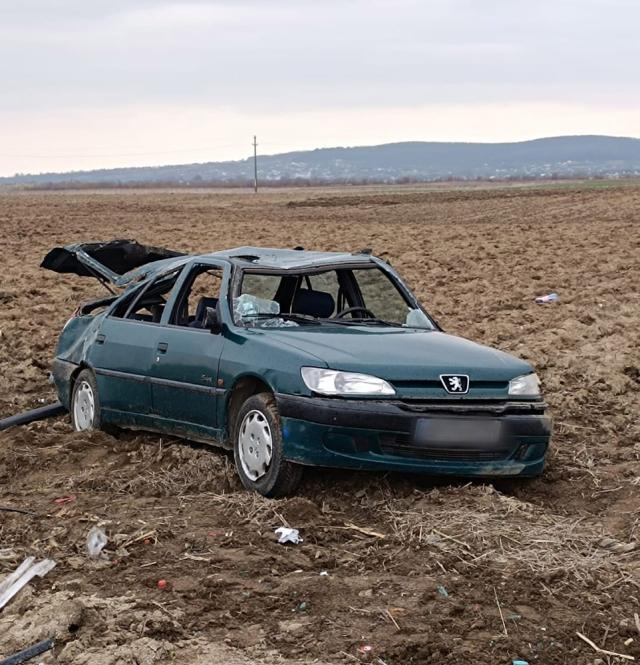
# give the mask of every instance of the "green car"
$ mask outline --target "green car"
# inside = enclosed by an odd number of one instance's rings
[[[161,432],[233,449],[238,473],[244,486],[271,498],[295,491],[305,466],[312,466],[481,477],[530,477],[542,473],[552,428],[536,375],[530,364],[499,351],[443,332],[388,263],[367,252],[341,253],[247,247],[200,255],[187,255],[126,240],[57,247],[48,253],[41,266],[58,272],[97,277],[111,293],[79,307],[60,335],[52,371],[61,402],[68,408],[76,431],[112,426]]]

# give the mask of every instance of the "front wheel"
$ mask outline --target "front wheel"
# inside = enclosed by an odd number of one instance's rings
[[[70,410],[72,425],[76,431],[83,431],[101,428],[101,413],[97,385],[94,374],[91,370],[84,369],[77,377],[74,383],[71,399]]]
[[[267,392],[249,397],[240,408],[234,428],[234,455],[237,472],[244,486],[267,497],[279,497],[292,493],[299,485],[302,475],[302,467],[284,459],[279,413],[273,396]]]

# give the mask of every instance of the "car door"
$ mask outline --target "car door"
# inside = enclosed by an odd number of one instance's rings
[[[176,432],[187,436],[194,435],[215,436],[218,427],[217,416],[217,401],[224,392],[217,384],[219,363],[225,337],[220,333],[214,334],[206,326],[207,308],[214,309],[226,296],[226,283],[228,279],[228,267],[222,263],[193,264],[186,273],[160,328],[154,332],[154,357],[150,373],[153,408],[153,413]]]
[[[148,375],[154,359],[154,332],[159,326],[166,301],[180,273],[178,269],[148,282],[133,290],[130,296],[119,300],[103,321],[90,348],[87,358],[95,372],[101,405],[107,419],[123,423],[145,424],[144,418],[151,413],[152,393]]]

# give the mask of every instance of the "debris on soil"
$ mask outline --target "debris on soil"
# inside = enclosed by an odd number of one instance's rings
[[[76,495],[68,495],[64,496],[58,497],[53,500],[54,503],[60,505],[73,502],[77,499]]]
[[[106,545],[108,541],[107,537],[103,530],[96,526],[93,526],[90,530],[86,538],[86,545],[89,556],[94,558],[99,556]]]
[[[36,421],[54,417],[62,414],[66,412],[65,407],[59,402],[54,403],[1,419],[0,420],[0,431],[21,425],[25,425]],[[47,402],[43,398],[43,401],[37,400],[41,403]]]
[[[56,562],[50,559],[45,559],[35,564],[35,557],[30,556],[0,583],[0,610],[24,587],[36,576],[43,577],[56,566]]]
[[[544,304],[553,302],[558,301],[559,297],[557,293],[550,293],[546,295],[540,296],[535,298],[535,302],[538,304]]]
[[[280,526],[282,527],[275,528],[275,532],[278,536],[278,543],[282,544],[291,543],[296,545],[303,542],[303,539],[300,537],[298,529]]]
[[[53,648],[55,644],[52,639],[47,639],[31,646],[0,661],[0,665],[20,665],[40,655]]]

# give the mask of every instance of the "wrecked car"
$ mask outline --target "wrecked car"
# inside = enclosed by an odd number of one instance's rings
[[[160,432],[233,449],[238,476],[245,487],[271,497],[294,492],[305,466],[483,477],[537,476],[543,469],[552,429],[537,377],[529,363],[443,331],[389,264],[367,252],[345,253],[247,247],[191,256],[126,240],[55,247],[41,265],[57,272],[96,277],[113,293],[80,306],[61,332],[52,371],[60,400],[68,409],[76,431],[114,426]]]

